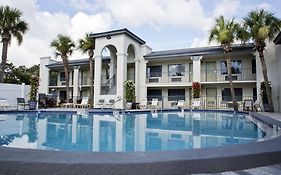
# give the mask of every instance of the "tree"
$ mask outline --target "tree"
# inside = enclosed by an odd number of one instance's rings
[[[79,40],[79,46],[78,46],[81,51],[85,54],[86,53],[88,53],[89,59],[89,69],[90,87],[90,98],[89,96],[90,102],[90,107],[93,107],[93,60],[95,45],[95,39],[91,37],[90,38],[90,34],[86,34],[86,36],[82,39]]]
[[[15,37],[17,40],[19,45],[21,44],[23,39],[23,35],[28,29],[28,25],[25,21],[21,20],[22,12],[19,10],[15,8],[11,8],[8,6],[1,6],[0,9],[0,28],[1,42],[3,43],[2,52],[2,58],[0,76],[0,83],[3,83],[4,81],[5,70],[6,64],[7,59],[8,47],[11,42],[12,37]]]
[[[68,58],[72,55],[75,45],[74,43],[69,36],[61,35],[63,34],[58,34],[57,38],[52,41],[50,45],[50,46],[56,50],[55,53],[55,57],[60,56],[63,62],[64,69],[65,73],[66,89],[66,102],[69,102],[69,98],[70,94],[69,89],[69,73],[70,71],[69,66],[69,62]]]
[[[279,31],[280,33],[281,25],[281,20],[278,18],[274,16],[274,13],[263,10],[254,10],[256,11],[252,11],[244,18],[243,23],[243,30],[240,31],[249,37],[245,37],[243,42],[245,42],[245,40],[249,40],[249,39],[253,41],[255,51],[259,52],[259,56],[262,68],[262,71],[264,79],[268,101],[270,107],[270,111],[274,113],[274,110],[271,91],[270,89],[270,85],[267,73],[267,68],[264,56],[264,52],[266,45],[266,41],[271,42],[274,38]]]
[[[39,65],[33,65],[32,67],[28,68],[24,66],[20,66],[16,67],[11,63],[7,62],[6,64],[5,73],[4,83],[18,84],[25,83],[26,85],[30,85],[30,81],[33,74],[34,75],[39,76]]]
[[[231,96],[233,103],[233,107],[234,111],[237,111],[238,109],[237,101],[235,95],[234,87],[233,85],[232,72],[231,65],[232,67],[231,58],[232,44],[233,44],[236,37],[237,31],[238,27],[239,29],[239,24],[234,21],[234,19],[230,20],[227,20],[222,16],[219,17],[215,19],[215,24],[211,29],[209,35],[209,42],[213,41],[213,40],[221,44],[224,50],[227,57],[227,68],[228,78],[230,86]]]

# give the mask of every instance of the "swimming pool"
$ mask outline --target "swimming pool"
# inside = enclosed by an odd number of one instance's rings
[[[246,169],[255,167],[280,163],[281,151],[281,139],[280,134],[281,122],[259,113],[248,114],[241,112],[234,116],[232,111],[197,110],[192,112],[182,113],[178,111],[173,112],[165,110],[152,115],[150,111],[126,111],[127,116],[111,115],[116,112],[103,110],[77,111],[54,109],[56,110],[41,110],[33,112],[27,111],[0,111],[1,134],[0,159],[0,174],[63,174],[72,175],[81,174],[102,175],[132,175],[139,175],[148,174],[155,175],[203,173],[217,172]],[[19,141],[21,146],[16,146]],[[61,149],[67,145],[66,149]],[[161,141],[161,149],[159,149]]]
[[[223,112],[177,112],[146,113],[136,114],[138,113],[114,114],[99,114],[85,113],[81,112],[75,113],[46,113],[40,114],[36,113],[16,114],[0,114],[0,145],[6,147],[48,150],[79,152],[148,152],[174,150],[183,150],[195,148],[204,148],[215,147],[255,142],[263,138],[266,134],[259,123],[248,116],[244,114],[238,114]]]

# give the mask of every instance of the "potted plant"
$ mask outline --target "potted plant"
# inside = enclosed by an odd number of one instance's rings
[[[260,92],[262,103],[264,110],[264,112],[270,112],[270,109],[267,96],[265,83],[263,82],[261,82],[260,87]],[[271,82],[270,84],[269,82],[270,88],[270,92],[272,92]]]
[[[135,86],[132,80],[128,80],[126,81],[125,82],[125,93],[126,107],[127,109],[131,109],[132,107],[133,102],[135,101]]]
[[[30,110],[35,110],[37,106],[37,96],[39,84],[39,77],[35,75],[34,74],[31,78],[30,86],[31,86],[30,94],[29,107]]]
[[[193,95],[193,99],[197,99],[200,98],[201,84],[198,82],[193,82],[192,85]]]

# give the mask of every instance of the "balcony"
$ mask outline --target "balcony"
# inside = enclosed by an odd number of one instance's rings
[[[201,82],[223,82],[228,81],[228,77],[227,70],[222,70],[216,69],[218,70],[202,70],[201,73]],[[233,71],[232,77],[233,81],[255,81],[256,79],[256,73],[253,73],[253,69],[251,68],[241,68],[241,69]]]
[[[191,82],[192,80],[192,73],[190,72],[181,72],[177,73],[163,72],[152,72],[154,73],[147,74],[146,81],[146,82],[150,84],[155,83],[170,83],[175,84],[187,82]]]
[[[49,81],[49,86],[66,86],[66,82],[64,81],[60,81],[56,78],[50,78]],[[71,77],[70,76],[69,85],[72,86],[73,84],[73,82]]]

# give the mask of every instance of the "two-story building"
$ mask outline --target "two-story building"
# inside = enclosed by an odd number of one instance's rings
[[[89,80],[89,62],[87,58],[83,59],[71,60],[69,64],[71,68],[70,77],[70,85],[71,97],[74,102],[81,98],[89,95],[89,87],[90,81],[94,81],[94,107],[99,108],[98,103],[101,98],[107,101],[111,99],[115,100],[114,108],[124,108],[124,82],[127,80],[133,80],[135,84],[136,103],[145,100],[150,101],[154,98],[158,98],[160,108],[173,108],[176,101],[184,99],[186,108],[190,106],[192,97],[192,82],[201,82],[201,100],[203,108],[231,108],[231,102],[229,84],[227,73],[226,58],[223,48],[219,46],[179,49],[174,50],[154,51],[147,45],[145,41],[126,29],[121,29],[107,32],[92,34],[95,39],[96,44],[94,59],[94,80]],[[254,54],[252,43],[244,45],[234,45],[231,53],[232,59],[232,71],[236,96],[241,108],[244,99],[252,99],[254,102],[257,98],[256,56]],[[56,94],[58,101],[63,101],[66,97],[64,70],[62,62],[55,61],[47,57],[43,57],[40,62],[40,77],[41,81],[39,91],[40,93],[51,94]]]

